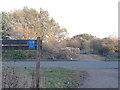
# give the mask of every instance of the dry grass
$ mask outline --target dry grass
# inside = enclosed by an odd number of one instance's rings
[[[89,55],[98,60],[102,60],[102,61],[106,60],[106,58],[102,56],[94,54],[89,54]]]

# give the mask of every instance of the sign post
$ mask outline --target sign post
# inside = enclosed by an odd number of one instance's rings
[[[39,88],[40,86],[40,65],[41,53],[42,47],[41,49],[42,44],[42,40],[41,42],[40,37],[38,37],[37,40],[37,58],[36,71],[36,88]]]

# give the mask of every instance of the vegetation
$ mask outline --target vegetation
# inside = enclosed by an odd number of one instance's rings
[[[68,33],[66,28],[62,28],[58,23],[57,24],[53,18],[49,17],[49,15],[48,11],[41,9],[40,8],[40,12],[36,11],[35,9],[31,8],[24,7],[23,10],[16,10],[12,12],[6,13],[8,12],[2,12],[2,31],[3,35],[2,39],[4,40],[8,39],[23,40],[35,39],[38,37],[40,37],[43,41],[43,58],[46,59],[69,59],[74,57],[78,57],[77,53],[72,51],[73,48],[69,49],[66,49],[66,43],[65,39],[67,38]],[[3,51],[3,60],[5,57],[5,59],[9,58],[10,59],[25,59],[29,57],[30,58],[35,58],[35,51],[29,51],[31,52],[25,51],[17,50],[15,51]],[[12,57],[10,57],[12,52]],[[72,53],[72,57],[70,56]],[[11,53],[10,54],[10,55],[7,54]],[[64,50],[62,49],[65,48]]]
[[[45,60],[70,60],[71,58],[75,60],[77,58],[81,59],[79,57],[81,52],[84,51],[82,52],[88,53],[100,55],[106,58],[103,60],[118,60],[119,54],[118,55],[119,51],[118,44],[118,40],[114,38],[105,38],[101,39],[97,38],[94,37],[93,39],[89,40],[84,40],[84,42],[78,41],[78,38],[77,40],[72,38],[69,40],[64,40],[60,42],[55,39],[52,39],[54,38],[48,40],[48,42],[44,42],[43,44],[42,55],[42,59]],[[20,50],[14,50],[12,51],[6,50],[4,51],[3,52],[3,59],[6,60],[35,60],[36,56],[36,51],[34,50],[24,50],[26,51]],[[80,44],[81,42],[84,46],[84,49],[83,46],[82,48]]]
[[[87,51],[91,51],[88,53],[91,53],[101,55],[111,60],[118,59],[116,58],[120,57],[119,51],[118,40],[112,37],[109,37],[101,39],[86,33],[77,35],[72,38],[68,38],[67,34],[68,36],[67,30],[66,28],[62,28],[58,23],[56,23],[54,19],[50,17],[48,11],[42,9],[41,8],[39,12],[36,10],[32,8],[29,8],[25,7],[21,10],[16,10],[12,12],[6,13],[8,12],[2,12],[2,32],[2,38],[3,40],[10,39],[16,39],[16,40],[20,39],[27,40],[31,39],[35,39],[38,37],[40,37],[43,41],[43,49],[42,58],[45,59],[64,59],[64,60],[72,58],[77,58],[79,57],[79,53],[86,50]],[[36,55],[35,53],[37,52],[33,51],[24,51],[16,50],[18,51],[3,51],[3,59],[9,57],[7,58],[14,59],[26,59],[29,57],[34,59]],[[9,53],[10,53],[12,52],[13,56],[14,57],[10,57]]]
[[[0,31],[2,34],[2,38],[5,39],[9,39],[10,34],[9,34],[12,29],[11,22],[10,23],[11,20],[8,13],[4,12],[2,12],[0,16],[2,16],[2,21],[1,22],[2,26],[2,30]]]
[[[2,67],[2,88],[24,88],[22,87],[27,88],[29,85],[30,87],[30,83],[31,81],[26,77],[28,76],[26,76],[21,73],[17,72],[15,68],[6,67]]]
[[[3,52],[2,57],[3,61],[36,61],[36,50],[24,50],[26,51],[22,50],[4,50],[6,51],[1,51]],[[75,54],[75,56],[70,56],[66,55],[69,53],[65,53],[65,51],[64,50],[59,53],[52,52],[44,50],[43,52],[42,50],[42,57],[41,61],[60,61],[67,60],[67,61],[72,59],[72,60],[76,61],[74,60],[80,60],[84,57],[81,55],[76,54],[78,55],[77,58]],[[68,54],[71,55],[71,54],[72,53]],[[72,55],[74,55],[73,53]]]
[[[7,60],[8,61],[13,60],[17,61],[15,60],[23,60],[23,61],[28,59],[32,59],[31,60],[36,58],[36,51],[34,50],[23,50],[25,51],[21,50],[4,50],[6,51],[1,51],[3,52],[2,57],[3,60]]]
[[[29,9],[26,7],[24,7],[23,10],[16,10],[13,12],[5,13],[7,12],[2,12],[2,25],[3,39],[7,39],[8,38],[4,38],[9,36],[10,39],[36,39],[36,37],[40,37],[42,40],[46,40],[52,37],[56,38],[58,40],[64,39],[67,35],[67,30],[64,28],[60,27],[58,23],[56,23],[54,19],[49,17],[49,15],[48,11],[46,11],[42,9],[40,9],[40,12],[36,11],[36,10],[31,8]]]
[[[96,37],[91,35],[92,34],[83,33],[85,34],[81,34],[74,36],[73,35],[73,39],[81,39],[88,40],[92,40],[92,39]]]
[[[90,45],[91,45],[92,50],[93,48],[93,52],[92,53],[101,55],[107,58],[104,60],[117,60],[118,58],[118,51],[119,53],[118,48],[118,40],[114,38],[104,38],[102,39],[94,39],[92,40]]]
[[[79,70],[75,70],[62,68],[41,68],[40,71],[40,84],[41,88],[76,88],[81,85],[83,80],[86,76],[87,75],[86,71]],[[35,81],[34,83],[35,75],[35,68],[14,68],[12,69],[8,68],[4,68],[4,73],[3,77],[5,77],[5,81],[4,79],[3,82],[7,82],[2,85],[7,88],[8,88],[8,87],[11,83],[13,86],[17,83],[14,82],[18,80],[18,82],[15,88],[19,88],[23,85],[28,88],[30,87],[33,88],[35,87]],[[16,76],[17,79],[16,79],[12,76]],[[14,72],[16,74],[11,74]],[[11,77],[9,80],[8,78],[11,76]],[[23,84],[22,81],[25,81]],[[26,77],[25,79],[22,77]],[[11,88],[13,88],[12,85]],[[20,73],[22,74],[19,74]]]
[[[68,40],[67,46],[71,47],[78,48],[81,50],[86,49],[90,49],[90,45],[89,47],[90,43],[90,40],[94,39],[92,38],[97,38],[95,37],[90,34],[78,34],[80,35],[72,36],[74,37]]]
[[[111,60],[109,61],[114,60],[119,60],[118,57],[119,59],[119,54],[118,54],[119,52],[118,39],[117,39],[113,37],[108,37],[101,39],[91,35],[92,34],[79,34],[81,35],[77,35],[67,41],[67,46],[71,47],[78,48],[80,49],[80,53],[84,52],[84,53],[88,54],[86,53],[90,54],[89,53],[93,54],[97,54],[97,56],[100,56],[106,58],[103,60]]]

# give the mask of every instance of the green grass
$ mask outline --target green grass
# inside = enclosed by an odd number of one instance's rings
[[[82,83],[82,82],[85,77],[86,77],[87,73],[86,71],[75,70],[62,68],[41,68],[40,71],[40,78],[41,88],[75,88],[83,84]],[[25,68],[27,69],[21,68],[17,68],[17,71],[25,75],[29,78],[32,78],[31,73],[31,71],[35,70],[35,68]]]
[[[29,60],[31,57],[34,61],[34,59],[36,56],[36,51],[34,50],[4,50],[6,51],[2,51],[2,59],[7,61],[16,60],[20,60],[21,61],[25,59],[25,60]]]
[[[76,58],[71,59],[73,60],[69,59],[70,60],[64,59],[41,59],[41,61],[79,61],[83,59],[85,57],[82,55],[80,55]],[[23,59],[15,58],[9,58],[7,57],[6,59],[4,56],[2,61],[36,61],[36,59],[28,58]]]
[[[118,58],[106,58],[105,61],[120,61],[120,59]]]
[[[114,58],[101,56],[102,55],[92,54],[88,54],[91,56],[96,59],[104,61],[116,61],[120,60],[119,58]]]
[[[82,59],[74,59],[70,60],[69,58],[69,60],[65,59],[42,59],[39,61],[78,61]],[[1,61],[36,61],[38,59],[4,59]]]

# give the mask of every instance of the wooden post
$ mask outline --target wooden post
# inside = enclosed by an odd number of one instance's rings
[[[41,42],[40,37],[37,37],[37,58],[36,71],[36,88],[40,88],[40,64],[41,54],[41,50],[40,45],[41,47],[41,43],[40,40]]]

